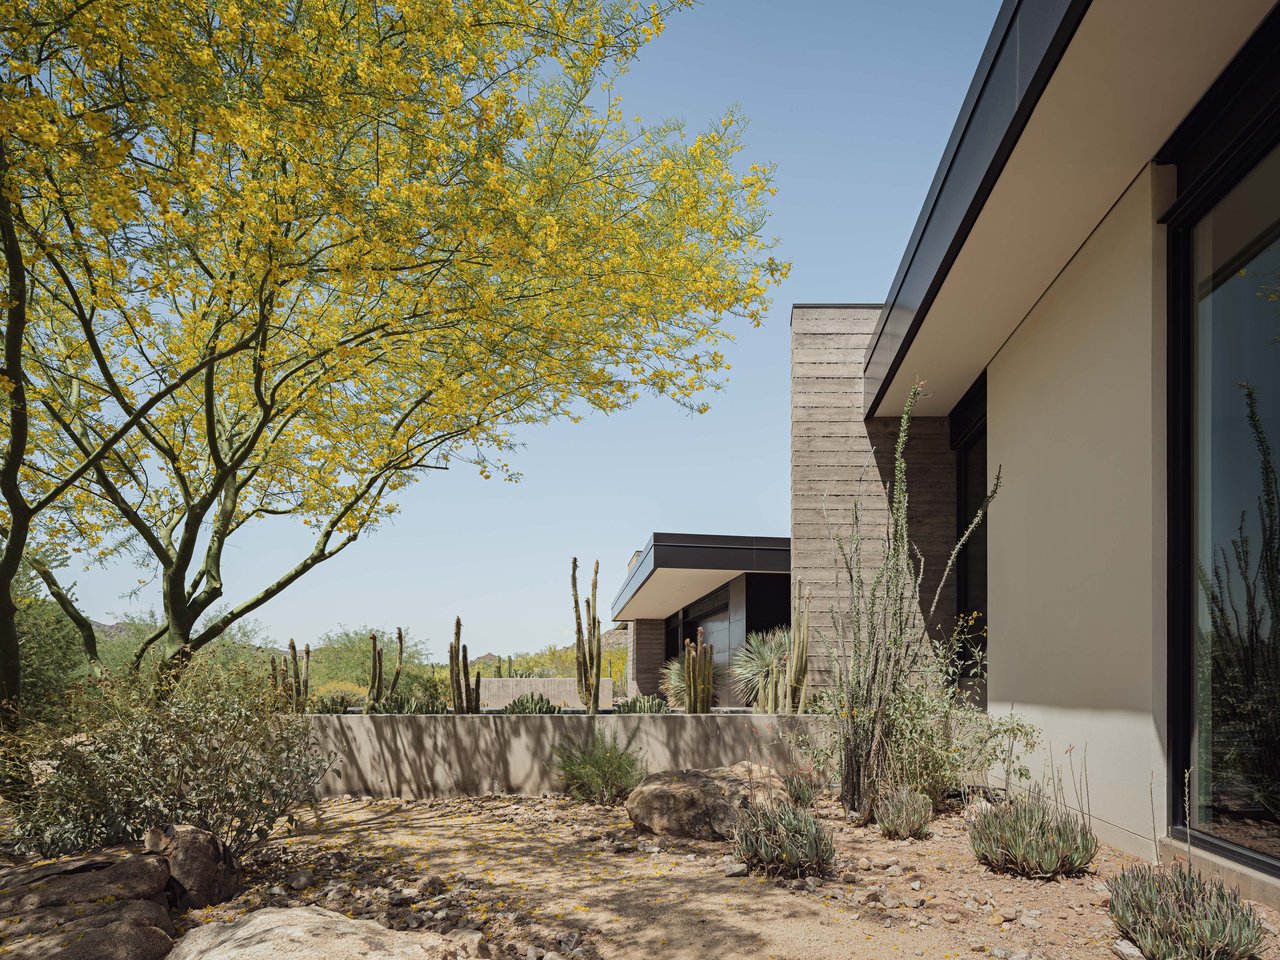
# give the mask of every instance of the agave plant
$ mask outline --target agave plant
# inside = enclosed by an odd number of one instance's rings
[[[1111,898],[1110,915],[1117,928],[1138,947],[1148,960],[1242,960],[1257,952],[1263,941],[1263,922],[1250,906],[1242,902],[1237,891],[1228,888],[1218,879],[1205,880],[1187,864],[1178,863],[1170,871],[1143,865],[1128,867],[1107,881]]]
[[[906,787],[900,787],[885,792],[877,801],[875,807],[875,817],[882,834],[888,839],[923,839],[930,834],[929,824],[932,817],[933,807],[931,800],[926,796]]]
[[[800,809],[788,803],[774,805],[750,805],[739,814],[734,833],[735,850],[739,858],[751,868],[760,870],[767,875],[795,877],[820,876],[826,873],[834,862],[835,848],[830,831],[809,811]]]

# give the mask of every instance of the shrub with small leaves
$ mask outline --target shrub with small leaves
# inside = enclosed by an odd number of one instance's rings
[[[660,696],[649,694],[640,694],[633,697],[616,702],[614,706],[615,714],[667,714],[671,712],[667,703]]]
[[[835,849],[831,832],[810,812],[788,803],[751,805],[739,813],[734,832],[734,845],[737,856],[752,869],[757,869],[769,876],[798,877],[821,876],[828,872],[834,861]]]
[[[514,699],[502,709],[502,713],[510,715],[552,715],[559,714],[560,709],[541,693],[524,693]]]
[[[875,818],[882,834],[888,839],[924,839],[930,834],[929,825],[933,810],[933,804],[928,797],[906,787],[899,787],[888,791],[878,798],[875,807]]]
[[[809,808],[813,806],[816,790],[813,778],[803,774],[792,774],[784,777],[784,784],[787,794],[793,805],[802,808]]]
[[[1075,876],[1085,871],[1097,852],[1098,842],[1087,820],[1057,800],[1048,798],[1039,787],[1005,802],[986,806],[976,814],[969,827],[971,847],[977,859],[997,872],[1011,873],[1031,879],[1048,879],[1060,876]]]
[[[1218,879],[1204,879],[1187,864],[1179,863],[1168,870],[1142,865],[1128,867],[1106,881],[1111,898],[1110,916],[1121,933],[1134,943],[1148,960],[1243,960],[1257,952],[1263,941],[1262,921],[1254,910],[1242,901],[1237,891],[1228,888]]]
[[[585,745],[567,744],[556,747],[554,753],[566,791],[571,797],[583,802],[616,805],[622,802],[647,774],[647,768],[641,757],[619,742],[616,734],[605,735],[594,729],[590,739]]]

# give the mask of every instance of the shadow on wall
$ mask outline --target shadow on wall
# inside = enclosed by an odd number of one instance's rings
[[[322,749],[336,758],[318,789],[322,797],[348,794],[411,799],[497,793],[536,795],[558,791],[553,750],[563,743],[587,743],[594,726],[607,736],[612,733],[643,757],[650,771],[726,766],[748,759],[784,770],[799,764],[783,735],[783,728],[811,730],[821,721],[812,718],[751,715],[640,715],[603,716],[409,715],[330,715],[313,717]]]

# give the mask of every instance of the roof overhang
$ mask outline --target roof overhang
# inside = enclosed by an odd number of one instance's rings
[[[612,604],[612,620],[663,619],[745,573],[756,572],[790,574],[790,539],[783,537],[739,537],[693,534],[654,533],[629,570],[627,579]]]
[[[1006,0],[899,268],[865,360],[866,416],[897,415],[913,383],[927,379],[927,392],[915,410],[920,415],[946,415],[1132,181],[1142,171],[1271,9],[1275,0],[1236,0],[1226,5],[1197,0]]]

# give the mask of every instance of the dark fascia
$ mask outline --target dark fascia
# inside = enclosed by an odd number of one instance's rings
[[[864,365],[864,395],[873,398],[865,407],[867,418],[877,415],[878,406],[1001,173],[1033,111],[1089,7],[1091,0],[1004,0],[877,323]]]
[[[653,533],[612,603],[611,614],[615,616],[659,568],[707,570],[742,570],[754,572],[790,573],[790,539],[786,537],[760,537],[675,533]]]

